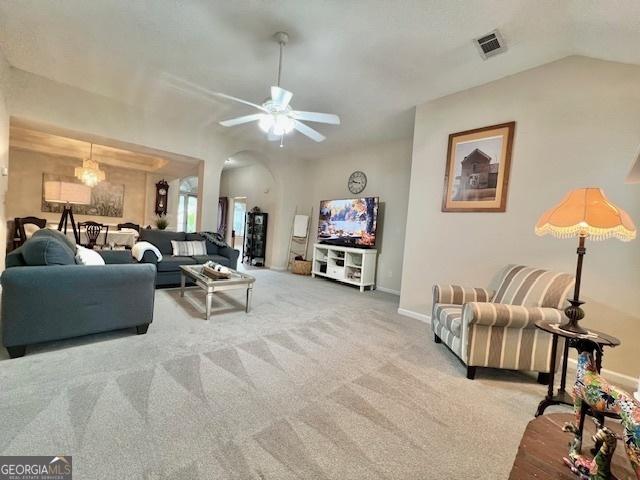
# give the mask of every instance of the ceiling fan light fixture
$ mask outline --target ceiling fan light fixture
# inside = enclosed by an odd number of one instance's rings
[[[262,116],[263,117],[259,120],[259,124],[260,129],[266,133],[267,133],[271,130],[274,125],[275,121],[273,115],[267,114],[266,114]]]
[[[291,118],[284,114],[279,114],[274,116],[275,118],[272,133],[279,136],[293,132],[294,126],[294,122]]]

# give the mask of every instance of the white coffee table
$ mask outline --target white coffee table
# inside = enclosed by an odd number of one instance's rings
[[[255,278],[249,275],[232,270],[230,278],[215,280],[202,273],[203,265],[181,265],[181,285],[180,296],[184,298],[187,277],[191,280],[200,288],[206,292],[206,320],[209,320],[213,295],[218,292],[240,289],[246,289],[246,301],[245,312],[248,313],[250,309],[252,291]]]

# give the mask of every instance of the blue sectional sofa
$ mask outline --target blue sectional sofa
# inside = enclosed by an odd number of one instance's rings
[[[163,258],[160,262],[152,251],[145,252],[141,262],[152,264],[157,268],[156,287],[179,285],[181,279],[180,266],[202,264],[210,260],[233,269],[237,268],[239,252],[229,246],[221,247],[205,239],[197,233],[176,232],[164,230],[142,229],[138,240],[148,242],[156,246],[161,253]],[[183,256],[174,256],[171,241],[206,241],[207,255]]]
[[[54,230],[44,229],[38,231],[21,247],[8,254],[6,260],[6,269],[0,278],[2,286],[1,314],[2,330],[2,343],[7,349],[11,358],[23,356],[28,345],[120,329],[135,327],[138,334],[145,334],[153,318],[155,268],[151,265],[133,263],[130,251],[107,251],[102,255],[107,264],[98,266],[79,265],[75,263],[75,245],[62,234]]]

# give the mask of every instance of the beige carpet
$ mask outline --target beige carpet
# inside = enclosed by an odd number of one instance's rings
[[[242,292],[220,297],[211,321],[203,321],[203,296],[194,290],[181,300],[176,290],[156,292],[155,320],[146,336],[135,336],[129,330],[33,347],[23,359],[8,360],[4,351],[0,366],[0,453],[4,455],[73,454],[75,479],[98,479],[355,479],[506,478],[522,433],[545,389],[530,376],[511,372],[480,371],[475,381],[465,380],[463,367],[444,346],[434,344],[427,325],[396,314],[398,297],[378,292],[365,293],[323,280],[263,270],[252,272],[257,276],[253,310],[248,316],[241,310]]]

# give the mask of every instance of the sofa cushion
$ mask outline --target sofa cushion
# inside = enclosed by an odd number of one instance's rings
[[[5,268],[8,268],[20,266],[25,266],[26,264],[22,254],[23,248],[22,246],[10,252],[6,255],[5,262]]]
[[[133,259],[132,255],[131,250],[99,250],[98,252],[102,257],[106,264],[128,264],[133,263]]]
[[[229,258],[221,255],[196,255],[192,257],[197,264],[202,264],[208,261],[212,261],[225,266],[231,267]]]
[[[75,265],[75,254],[66,243],[52,236],[34,236],[23,245],[22,251],[22,255],[26,265],[31,266],[62,265]]]
[[[168,272],[179,271],[181,265],[195,265],[196,261],[194,258],[186,256],[178,256],[166,255],[168,256],[163,256],[163,260],[157,264],[157,268],[158,272]]]
[[[56,239],[66,244],[73,252],[75,255],[76,249],[76,245],[75,241],[71,239],[61,232],[55,229],[49,228],[43,228],[45,229],[40,229],[33,233],[32,238],[47,237],[51,237]]]
[[[205,240],[206,243],[207,255],[217,255],[219,252],[220,247],[219,247],[211,241],[207,240],[202,236],[196,233],[186,233],[186,241],[198,241]]]
[[[463,305],[441,304],[435,304],[434,313],[437,317],[439,323],[446,327],[451,333],[457,337],[461,337],[462,311]]]
[[[173,252],[171,241],[185,241],[185,232],[175,232],[163,230],[141,229],[138,241],[146,241],[156,246],[163,256],[165,255],[170,256]]]

